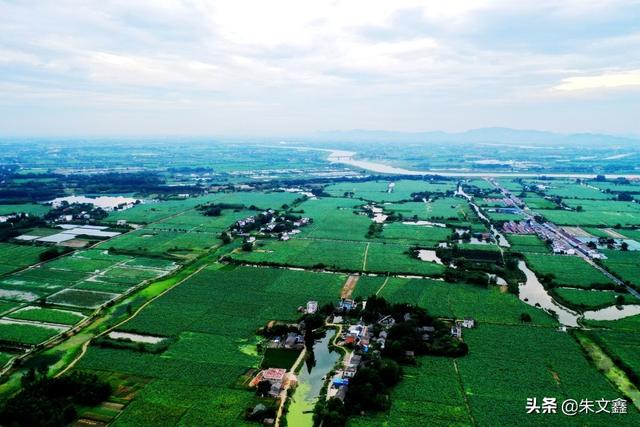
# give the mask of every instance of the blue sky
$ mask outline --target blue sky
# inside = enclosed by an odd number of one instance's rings
[[[418,1],[412,0],[216,1],[127,0],[90,2],[61,0],[53,1],[0,1],[0,135],[65,136],[172,135],[291,136],[326,130],[379,129],[400,131],[461,130],[480,127],[499,126],[569,132],[599,132],[640,135],[640,1],[594,0],[478,0]]]

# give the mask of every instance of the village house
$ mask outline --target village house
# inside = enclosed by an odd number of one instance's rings
[[[270,394],[273,396],[277,396],[280,392],[282,388],[286,373],[286,369],[276,368],[270,368],[260,372],[256,378],[253,383],[257,384],[261,381],[268,381],[271,383],[271,387]]]
[[[473,318],[469,317],[465,317],[462,322],[462,326],[465,328],[474,328],[475,326],[475,321]]]
[[[307,303],[306,312],[309,314],[313,314],[317,312],[318,308],[318,302],[316,301],[308,301]]]
[[[454,337],[460,339],[462,338],[462,329],[460,325],[459,324],[455,324],[451,327],[450,334]]]

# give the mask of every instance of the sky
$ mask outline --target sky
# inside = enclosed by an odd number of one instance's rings
[[[321,131],[360,129],[413,132],[435,130],[454,131],[495,126],[563,132],[597,132],[640,136],[640,0],[420,0],[291,0],[188,0],[14,1],[0,0],[0,136],[285,136],[310,134]]]

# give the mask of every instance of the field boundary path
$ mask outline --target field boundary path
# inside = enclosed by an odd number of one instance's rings
[[[363,258],[363,262],[362,271],[366,271],[366,266],[367,262],[368,252],[370,244],[370,242],[367,242],[365,249]]]
[[[382,285],[380,287],[376,292],[375,294],[376,296],[379,295],[379,294],[387,284],[389,280],[390,276],[391,275],[387,274],[386,278]]]
[[[353,275],[353,274],[348,276],[346,281],[341,291],[341,298],[344,299],[351,298],[351,296],[355,288],[360,277],[359,275]]]
[[[473,426],[477,426],[477,423],[475,419],[471,410],[471,407],[468,401],[467,397],[459,370],[456,359],[453,359],[453,364],[456,375],[457,381],[460,388],[467,412]]]

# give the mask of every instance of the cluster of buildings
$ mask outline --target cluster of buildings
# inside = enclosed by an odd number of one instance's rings
[[[250,232],[255,230],[259,233],[270,236],[278,236],[280,240],[284,241],[289,240],[291,236],[302,232],[299,228],[308,225],[312,220],[307,217],[300,218],[292,221],[282,216],[278,216],[274,210],[270,209],[259,214],[263,219],[258,222],[258,216],[252,216],[239,220],[231,227],[231,231],[237,235],[247,237],[247,242],[252,243],[256,240],[248,235]]]
[[[511,234],[536,234],[535,229],[531,225],[528,220],[525,220],[517,222],[513,221],[505,222],[502,227],[503,232]]]
[[[450,333],[452,336],[458,339],[462,339],[462,328],[466,328],[470,329],[475,327],[475,320],[470,317],[466,317],[463,319],[454,321],[454,324],[451,326]]]
[[[269,392],[269,395],[273,397],[278,397],[287,384],[295,383],[296,381],[295,375],[291,373],[287,373],[287,370],[282,368],[269,368],[260,371],[249,384],[252,387],[257,387],[260,382],[267,381],[271,384]]]

